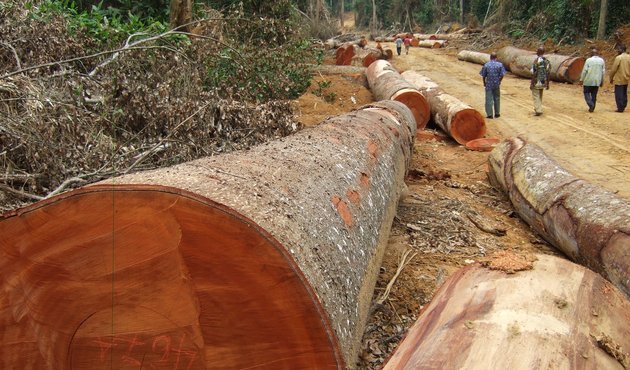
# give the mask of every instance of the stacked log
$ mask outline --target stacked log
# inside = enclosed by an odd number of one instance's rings
[[[548,242],[566,254],[569,258],[594,270],[610,281],[630,297],[630,201],[604,189],[576,177],[565,170],[538,147],[521,138],[513,138],[503,142],[492,151],[489,157],[490,170],[489,177],[492,184],[507,194],[520,217]]]
[[[352,43],[344,43],[337,48],[335,54],[336,52],[336,56],[335,65],[351,65],[353,58],[355,55],[355,51],[357,48],[356,44]]]
[[[367,67],[377,60],[383,59],[387,59],[386,55],[383,52],[383,50],[375,47],[355,47],[355,53],[351,60],[350,64],[354,66],[358,66]]]
[[[419,42],[417,46],[419,47],[428,48],[440,48],[444,47],[448,45],[448,41],[446,40],[423,40]]]
[[[483,65],[489,61],[490,61],[490,54],[488,53],[477,52],[468,50],[461,50],[456,57],[460,60],[478,64]]]
[[[370,65],[366,70],[368,82],[373,94],[377,100],[393,100],[398,101],[406,105],[412,112],[415,118],[418,130],[423,129],[429,121],[431,109],[427,100],[416,88],[403,78],[393,66],[389,62],[382,60],[378,60]]]
[[[575,83],[579,80],[585,61],[583,57],[566,56],[557,54],[547,54],[543,55],[549,60],[551,66],[550,75],[550,80],[560,82]],[[537,56],[535,52],[529,51],[508,46],[501,49],[497,52],[498,58],[511,72],[521,77],[532,78],[532,72],[531,68]]]
[[[383,370],[444,369],[467,369],[471,370],[504,369],[524,370],[535,369],[627,369],[630,364],[627,352],[630,346],[630,302],[613,286],[592,271],[557,257],[541,255],[530,270],[507,274],[501,271],[472,266],[459,270],[444,283],[386,364]]]
[[[211,368],[354,369],[373,291],[412,150],[416,122],[405,105],[388,100],[327,121],[312,129],[242,152],[209,157],[168,168],[129,175],[53,197],[0,217],[0,289],[0,369],[207,369]]]
[[[469,141],[481,138],[485,135],[486,131],[485,121],[482,114],[467,104],[452,96],[445,93],[437,84],[427,77],[422,75],[415,71],[407,71],[402,73],[403,78],[422,93],[428,101],[431,109],[431,116],[434,122],[447,134],[457,142],[464,145]]]

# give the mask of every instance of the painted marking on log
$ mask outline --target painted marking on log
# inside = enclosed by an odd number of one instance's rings
[[[333,196],[332,201],[336,208],[339,214],[347,227],[351,227],[354,225],[353,218],[352,214],[348,206],[341,198],[337,196]]]
[[[361,197],[359,193],[355,190],[348,190],[347,194],[347,198],[349,199],[351,203],[356,204],[358,204],[360,201]]]
[[[369,176],[365,173],[361,173],[360,177],[359,182],[362,187],[368,188],[370,184]]]
[[[192,350],[184,348],[184,344],[193,344],[184,333],[174,347],[171,335],[161,335],[150,337],[145,341],[138,340],[138,336],[134,335],[131,339],[125,336],[114,336],[100,337],[91,343],[98,344],[100,351],[100,360],[103,364],[108,361],[136,366],[147,365],[145,361],[153,355],[157,355],[160,358],[147,364],[149,369],[162,369],[172,366],[172,370],[188,370],[192,368],[199,356],[199,352],[196,348]],[[125,352],[118,353],[112,351],[117,347]]]

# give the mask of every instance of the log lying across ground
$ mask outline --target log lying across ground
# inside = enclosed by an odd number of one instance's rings
[[[570,174],[534,144],[528,143],[523,138],[512,138],[503,142],[492,151],[489,157],[489,178],[492,184],[506,192],[520,217],[550,243],[563,252],[573,260],[588,267],[602,275],[630,297],[630,201],[604,189],[589,183]]]
[[[341,66],[326,64],[320,65],[309,65],[309,68],[312,68],[316,75],[318,74],[325,75],[340,75],[350,79],[360,84],[369,89],[369,85],[367,81],[366,71],[366,67],[361,67],[346,65],[341,65]]]
[[[418,39],[419,40],[445,40],[464,39],[468,37],[469,36],[465,33],[452,33],[448,34],[414,34],[414,38]]]
[[[168,168],[119,177],[103,183],[71,191],[0,217],[0,369],[256,369],[354,369],[378,272],[412,152],[415,121],[408,108],[399,102],[385,101],[328,120],[317,127],[246,151],[204,158]]]
[[[483,65],[489,61],[490,61],[490,53],[485,53],[466,50],[461,50],[456,57],[460,60],[478,64]]]
[[[446,40],[421,40],[423,41],[419,41],[417,46],[419,47],[428,48],[440,48],[444,47],[448,45],[448,41]]]
[[[431,109],[424,95],[419,92],[417,88],[404,79],[398,72],[389,62],[382,60],[378,60],[370,65],[367,69],[367,79],[373,94],[377,100],[393,100],[401,102],[407,106],[412,112],[416,120],[418,130],[424,129],[429,120]]]
[[[566,56],[557,54],[547,54],[543,55],[550,61],[551,68],[550,75],[550,80],[560,82],[576,83],[579,80],[585,61],[583,57]],[[502,62],[506,68],[515,74],[522,77],[531,78],[532,74],[531,67],[537,56],[535,52],[530,51],[508,46],[497,50],[498,60]]]
[[[523,370],[538,369],[627,369],[630,364],[630,303],[621,292],[597,274],[583,267],[557,257],[541,255],[530,270],[508,274],[476,266],[470,266],[459,270],[444,283],[386,364],[383,370],[442,369],[459,369],[476,370],[499,369]]]
[[[435,82],[415,71],[409,71],[402,72],[402,77],[425,96],[429,103],[433,120],[442,130],[460,144],[465,144],[469,141],[483,137],[486,132],[485,121],[482,114],[467,104],[452,96],[445,93]]]

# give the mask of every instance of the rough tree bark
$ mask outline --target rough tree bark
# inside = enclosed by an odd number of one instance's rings
[[[416,88],[402,77],[398,72],[389,62],[382,60],[378,60],[371,64],[368,68],[366,72],[369,85],[373,94],[377,100],[393,100],[401,102],[407,106],[412,112],[415,118],[418,130],[423,129],[429,121],[431,109],[427,100]]]
[[[490,59],[490,54],[486,53],[472,51],[466,50],[461,50],[457,56],[458,60],[470,62],[482,65],[486,64]]]
[[[489,157],[490,172],[489,177],[492,184],[507,193],[518,214],[526,222],[540,235],[574,261],[584,265],[599,273],[618,287],[622,291],[630,297],[630,201],[578,178],[567,172],[537,146],[521,138],[512,138],[495,147]]]
[[[431,109],[431,116],[436,124],[447,134],[460,144],[465,144],[469,141],[483,137],[486,131],[485,121],[482,114],[467,104],[452,96],[447,94],[433,81],[415,71],[410,71],[402,72],[402,77],[410,83],[422,93],[428,101]]]
[[[374,287],[412,151],[416,123],[409,110],[399,102],[386,101],[328,120],[317,127],[246,151],[204,158],[169,168],[128,175],[54,197],[0,217],[0,369],[125,369],[150,368],[207,369],[212,368],[339,369],[354,368]]]
[[[455,272],[439,290],[386,364],[383,370],[442,369],[464,369],[475,370],[498,369],[527,370],[532,369],[625,369],[630,365],[625,353],[630,345],[630,302],[612,285],[588,269],[557,257],[540,255],[531,270],[509,274],[472,265]]]
[[[170,5],[170,12],[169,16],[170,20],[170,27],[173,29],[178,28],[179,31],[188,32],[190,31],[190,23],[192,20],[192,0],[171,0]]]
[[[606,32],[606,25],[608,6],[608,0],[601,0],[600,5],[600,9],[598,26],[597,35],[597,39],[604,39]]]

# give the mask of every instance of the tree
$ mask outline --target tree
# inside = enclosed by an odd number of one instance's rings
[[[190,31],[190,24],[192,20],[192,0],[171,0],[170,5],[170,28],[178,28],[179,31],[188,32]]]
[[[606,24],[608,5],[608,0],[601,0],[600,7],[599,21],[597,35],[597,39],[603,39],[605,36],[606,28]]]

